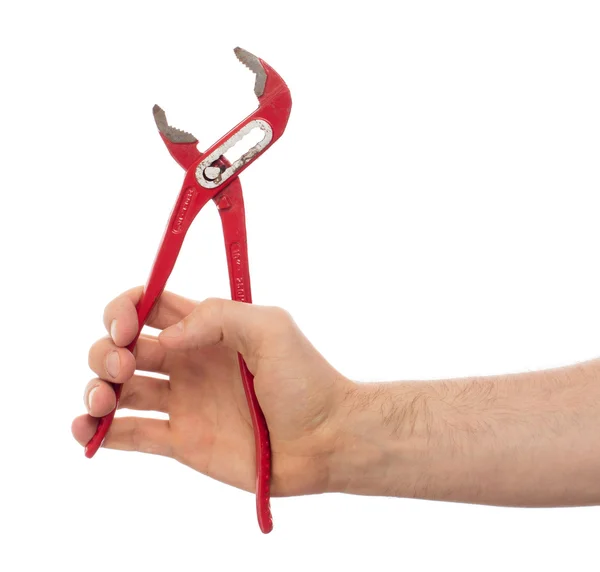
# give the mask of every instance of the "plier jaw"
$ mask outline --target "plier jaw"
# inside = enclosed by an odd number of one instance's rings
[[[155,121],[162,139],[171,155],[186,172],[182,187],[171,215],[143,294],[137,306],[139,332],[128,348],[132,351],[152,309],[162,293],[176,261],[188,229],[203,206],[212,199],[218,207],[223,228],[232,300],[251,303],[251,295],[243,196],[239,175],[271,146],[284,133],[291,110],[291,97],[289,89],[277,72],[263,60],[240,48],[235,48],[235,54],[256,76],[254,90],[259,102],[258,108],[203,153],[197,148],[198,140],[192,134],[169,125],[164,111],[156,105],[153,110]],[[254,390],[254,379],[240,354],[239,359],[240,373],[252,420],[256,447],[256,496],[258,523],[263,533],[272,531],[270,504],[271,452],[267,424]],[[262,139],[231,164],[224,154],[238,141],[254,129],[260,129],[263,133]],[[96,432],[85,448],[86,456],[91,458],[102,444],[117,409],[100,419]],[[117,408],[122,386],[115,385]]]
[[[289,89],[279,74],[263,60],[238,47],[234,51],[239,60],[255,74],[255,83],[254,90],[259,103],[258,108],[203,153],[197,149],[198,141],[194,135],[169,125],[164,111],[158,105],[153,108],[154,118],[164,143],[172,156],[187,171],[180,195],[181,217],[173,221],[175,232],[186,231],[197,214],[208,201],[223,190],[252,163],[280,138],[285,130],[291,110],[291,95]],[[262,139],[230,165],[225,156],[226,152],[254,129],[260,129],[263,133]]]
[[[234,51],[239,60],[255,74],[255,82],[254,91],[260,104],[257,109],[203,153],[197,150],[198,141],[194,135],[169,125],[164,112],[158,105],[153,110],[156,123],[162,138],[170,153],[187,172],[193,165],[198,171],[198,183],[206,188],[220,188],[232,175],[238,175],[282,135],[286,127],[291,109],[291,97],[289,89],[279,74],[263,60],[238,47]],[[227,150],[248,132],[248,125],[255,126],[265,132],[266,136],[239,159],[240,165],[229,177],[205,177],[204,169],[224,155]],[[212,162],[206,160],[213,156]],[[198,170],[199,165],[205,167]]]

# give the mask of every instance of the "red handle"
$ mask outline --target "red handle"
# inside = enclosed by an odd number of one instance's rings
[[[214,200],[218,207],[222,223],[227,259],[232,299],[241,302],[252,303],[251,292],[243,196],[239,179],[235,178],[222,195],[218,195]],[[241,355],[238,355],[241,377],[251,417],[254,432],[256,455],[256,506],[259,525],[263,533],[269,533],[273,527],[273,523],[270,504],[271,455],[270,440],[267,424],[256,395],[254,385],[254,378]]]
[[[254,378],[241,355],[238,355],[240,369],[243,385],[250,411],[254,431],[256,458],[256,501],[257,517],[261,531],[266,534],[272,531],[273,521],[270,506],[271,451],[270,446],[270,439],[266,421],[257,399],[254,387]]]

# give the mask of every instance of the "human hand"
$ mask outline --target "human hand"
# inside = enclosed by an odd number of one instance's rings
[[[227,300],[211,299],[198,303],[168,292],[164,292],[148,320],[148,326],[163,330],[158,337],[142,334],[132,355],[126,348],[138,332],[136,306],[143,289],[139,286],[116,298],[105,308],[104,323],[110,335],[97,341],[90,349],[89,365],[98,376],[87,384],[83,398],[89,413],[73,420],[72,432],[78,442],[84,446],[94,433],[98,419],[115,408],[115,394],[111,383],[124,383],[119,408],[167,412],[169,420],[134,417],[115,418],[103,446],[109,448],[158,454],[171,457],[206,475],[245,490],[255,491],[254,434],[238,368],[237,352],[241,353],[255,378],[255,390],[269,427],[272,453],[272,494],[278,496],[318,493],[328,490],[329,464],[336,442],[335,413],[353,384],[336,371],[313,347],[286,312],[278,308],[257,306]],[[169,379],[137,374],[136,370],[167,375]]]

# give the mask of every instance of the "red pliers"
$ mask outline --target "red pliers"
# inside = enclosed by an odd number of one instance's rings
[[[198,150],[196,137],[168,125],[164,111],[156,105],[152,111],[161,136],[172,156],[186,171],[184,181],[164,235],[142,296],[137,306],[139,329],[137,336],[127,348],[132,352],[150,312],[165,288],[190,225],[203,206],[212,198],[219,210],[224,234],[232,300],[251,303],[251,297],[244,206],[239,174],[268,149],[284,132],[291,110],[291,97],[289,89],[280,76],[265,62],[241,48],[235,48],[235,53],[238,59],[255,74],[254,90],[259,102],[259,108],[203,153]],[[270,505],[271,452],[268,428],[254,390],[254,380],[241,355],[238,355],[240,372],[253,424],[256,448],[256,498],[258,522],[263,533],[271,532],[273,526]],[[263,132],[263,138],[231,164],[224,154],[246,135],[257,129]],[[102,444],[115,414],[116,409],[101,419],[95,433],[85,448],[86,457],[91,458]],[[122,386],[116,383],[114,387],[118,404]]]

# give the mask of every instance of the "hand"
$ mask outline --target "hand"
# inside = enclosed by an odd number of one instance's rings
[[[115,396],[111,383],[124,383],[119,408],[158,411],[169,414],[169,420],[129,417],[115,418],[103,446],[109,448],[158,454],[171,457],[215,479],[249,491],[255,488],[255,450],[253,430],[238,368],[237,352],[241,353],[255,378],[255,390],[269,427],[272,452],[272,494],[280,496],[324,492],[328,489],[329,463],[336,439],[334,413],[345,398],[352,384],[327,363],[301,332],[287,313],[279,308],[259,306],[212,298],[199,304],[165,291],[151,315],[147,325],[163,330],[158,337],[142,334],[132,355],[126,348],[139,329],[135,307],[143,288],[135,288],[115,299],[105,308],[104,323],[111,335],[97,341],[90,349],[89,366],[99,377],[87,383],[84,398],[89,414],[75,418],[72,427],[73,436],[84,446],[94,433],[98,418],[107,414],[115,408]],[[169,380],[137,374],[135,370],[168,375]]]

